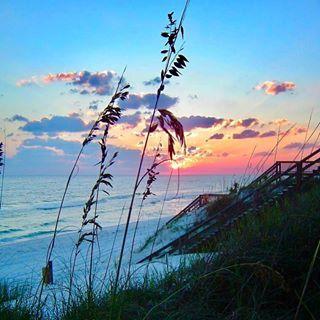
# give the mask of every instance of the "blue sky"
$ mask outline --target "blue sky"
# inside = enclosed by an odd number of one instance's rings
[[[179,98],[179,102],[171,108],[178,117],[197,115],[209,117],[240,119],[255,117],[266,123],[278,119],[286,118],[290,121],[305,124],[313,107],[315,122],[319,117],[320,75],[320,5],[319,1],[193,1],[190,5],[185,23],[186,36],[185,53],[191,62],[182,77],[168,85],[166,89],[168,96]],[[161,67],[159,52],[162,48],[162,40],[159,35],[166,22],[166,13],[172,10],[179,14],[184,4],[182,0],[170,1],[27,1],[2,0],[0,12],[0,107],[2,120],[17,114],[27,117],[31,121],[55,115],[62,116],[87,108],[91,101],[102,98],[105,102],[107,97],[73,94],[69,92],[71,86],[59,82],[48,85],[40,84],[20,87],[16,85],[19,80],[66,72],[79,72],[85,70],[96,72],[112,70],[118,73],[127,65],[126,77],[136,93],[152,93],[156,88],[142,83],[157,76]],[[275,95],[267,94],[262,90],[253,90],[257,85],[274,80],[278,82],[293,82],[296,88]],[[4,121],[2,126],[6,125],[15,135],[14,149],[10,151],[14,157],[26,140],[33,137],[20,131],[21,124],[12,125]],[[76,139],[65,135],[65,139]]]

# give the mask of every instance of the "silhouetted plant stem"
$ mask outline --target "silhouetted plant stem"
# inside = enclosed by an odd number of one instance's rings
[[[159,230],[161,220],[164,208],[165,202],[166,202],[168,193],[171,180],[173,171],[173,169],[172,168],[170,174],[166,188],[164,199],[162,203],[162,205],[159,217],[157,224],[157,225],[154,237],[151,248],[150,252],[150,256],[153,252],[153,251],[155,243]],[[148,272],[148,268],[151,261],[152,260],[149,260],[147,265],[147,269],[146,273]]]
[[[304,148],[306,143],[306,139],[307,139],[310,126],[313,114],[313,110],[312,108],[309,118],[307,128],[304,139],[302,150],[301,154],[301,158],[300,160],[304,159],[303,158]]]
[[[101,153],[100,161],[96,164],[100,164],[98,177],[92,189],[88,199],[83,208],[82,223],[79,232],[79,236],[76,245],[76,249],[73,261],[71,274],[70,276],[68,305],[70,303],[72,295],[73,278],[77,257],[80,251],[80,246],[85,240],[91,244],[90,249],[89,278],[88,285],[88,297],[90,300],[93,289],[92,284],[93,253],[95,240],[97,236],[98,230],[103,228],[97,223],[97,209],[99,198],[100,185],[104,185],[106,187],[112,187],[111,181],[113,177],[107,170],[110,166],[112,166],[118,153],[115,153],[107,163],[108,152],[106,139],[107,140],[110,126],[114,125],[119,119],[121,115],[121,111],[119,107],[114,106],[115,101],[119,98],[123,100],[127,97],[128,92],[123,91],[129,87],[129,84],[118,91],[120,85],[123,78],[121,77],[118,84],[116,92],[108,105],[105,109],[100,121],[101,124],[105,125],[105,128],[103,132],[103,136],[99,142]],[[90,224],[92,225],[92,232],[87,232],[83,229]],[[95,208],[92,219],[90,214],[93,204]],[[109,191],[103,190],[108,195],[109,195]]]
[[[164,162],[168,160],[166,159],[161,161],[157,163],[157,159],[160,155],[159,151],[160,149],[161,144],[160,143],[158,147],[156,150],[150,170],[149,168],[146,173],[140,178],[138,185],[142,182],[143,178],[149,173],[151,177],[150,182],[149,180],[147,184],[144,191],[144,195],[141,200],[139,208],[139,211],[137,219],[135,226],[132,242],[128,266],[128,278],[130,277],[130,273],[132,258],[133,253],[134,249],[135,240],[139,222],[140,221],[143,205],[143,204],[146,199],[150,194],[150,190],[151,184],[155,181],[155,177],[158,173],[153,171],[155,168]]]
[[[116,240],[120,228],[120,224],[123,216],[125,206],[123,206],[118,222],[117,227],[113,241],[110,253],[107,264],[106,269],[103,276],[101,283],[102,283],[101,286],[99,293],[100,295],[103,289],[104,285],[108,272],[111,261],[112,255],[113,254]]]
[[[3,202],[4,181],[6,162],[6,146],[7,142],[6,137],[6,132],[4,129],[4,143],[0,142],[0,165],[1,183],[0,202],[0,209],[2,208]],[[2,172],[1,170],[2,167]]]
[[[71,266],[71,269],[69,283],[69,290],[68,303],[67,305],[69,306],[71,301],[72,295],[73,281],[75,270],[77,258],[80,252],[80,250],[79,248],[82,241],[80,241],[82,234],[82,229],[84,225],[84,223],[83,221],[80,229],[79,232],[78,240],[76,244],[75,245],[75,254],[74,254]],[[100,177],[100,173],[99,171],[99,175]]]
[[[303,301],[306,291],[307,287],[309,283],[312,272],[318,256],[318,254],[320,250],[320,239],[317,244],[316,248],[311,261],[306,278],[301,295],[299,301],[294,318],[294,320],[297,320],[299,316],[299,314]]]
[[[72,178],[76,167],[77,167],[78,163],[83,151],[84,147],[84,145],[83,144],[77,156],[73,166],[69,175],[67,181],[60,204],[58,214],[56,220],[52,239],[49,245],[46,258],[46,267],[51,259],[51,258],[57,234],[58,226],[60,219],[66,195]],[[40,290],[38,297],[38,302],[36,312],[36,319],[38,319],[40,310],[42,296],[44,287],[44,283],[43,279],[41,279]]]
[[[109,132],[109,124],[107,124],[104,131],[104,135],[100,142],[101,150],[101,158],[99,172],[99,180],[101,180],[99,184],[97,185],[96,190],[95,206],[94,211],[94,216],[92,220],[92,234],[90,248],[90,253],[89,276],[89,287],[88,291],[90,295],[93,291],[93,258],[95,238],[98,237],[98,232],[99,224],[96,223],[96,219],[98,218],[97,212],[99,200],[100,183],[103,183],[102,178],[108,178],[112,179],[112,175],[104,173],[106,170],[112,163],[108,165],[105,163],[107,156],[106,140]],[[108,185],[112,187],[111,183],[105,185]],[[110,160],[113,161],[114,157]],[[88,297],[88,298],[90,302],[90,297]],[[109,193],[105,191],[107,194]]]
[[[104,185],[107,187],[112,187],[111,181],[113,176],[105,171],[113,164],[116,157],[117,153],[112,156],[110,161],[107,164],[106,161],[108,152],[106,146],[106,140],[108,132],[108,124],[104,132],[104,136],[101,140],[100,144],[101,150],[101,154],[100,167],[98,176],[97,180],[92,188],[91,192],[87,201],[83,209],[82,223],[79,232],[78,240],[75,246],[75,252],[72,264],[72,268],[70,276],[69,287],[69,293],[68,304],[70,304],[72,295],[73,280],[77,258],[80,252],[80,245],[84,242],[89,242],[90,244],[89,250],[90,250],[89,270],[88,285],[88,297],[89,301],[92,297],[93,289],[93,258],[94,246],[98,233],[98,229],[103,229],[100,225],[96,220],[98,216],[97,212],[99,197],[100,186]],[[92,232],[86,232],[85,227],[92,224]],[[93,205],[94,205],[94,211],[93,216],[94,217],[90,218],[90,212]],[[106,190],[102,190],[107,194],[109,194]]]
[[[59,209],[55,225],[54,230],[53,236],[51,242],[50,242],[47,254],[46,261],[47,262],[50,260],[54,246],[56,238],[58,226],[60,219],[65,199],[67,192],[69,188],[72,177],[77,166],[80,158],[86,145],[89,143],[96,137],[95,132],[99,129],[98,126],[104,114],[104,109],[98,116],[95,122],[89,132],[87,136],[84,140],[82,144],[82,146],[77,156],[73,166],[67,180],[63,194],[62,199],[60,203]],[[118,93],[121,83],[122,83],[124,74],[126,70],[126,68],[125,68],[119,80],[114,94],[109,104],[109,105],[115,101],[115,97]]]
[[[294,158],[293,160],[294,162],[302,151],[303,153],[303,150],[305,146],[310,140],[313,136],[319,127],[320,126],[320,122],[318,122],[316,126],[310,135],[304,142],[302,146]]]
[[[101,112],[99,114],[97,118],[83,142],[80,150],[77,156],[67,180],[64,190],[63,195],[61,200],[55,225],[52,239],[50,243],[47,251],[46,262],[46,267],[51,259],[51,258],[56,239],[58,227],[63,207],[67,192],[69,188],[72,177],[85,147],[87,145],[96,138],[96,134],[100,129],[100,125],[105,123],[109,124],[113,124],[117,121],[120,116],[120,108],[113,107],[117,99],[125,100],[128,94],[128,91],[124,91],[131,86],[127,85],[120,89],[120,85],[122,84],[123,78],[126,68],[125,68],[118,82],[116,87],[115,92],[106,108]],[[44,282],[42,278],[37,293],[40,287],[39,295],[36,294],[38,301],[36,311],[36,317],[38,320],[40,309],[42,296],[44,287]],[[74,266],[72,266],[72,274],[74,271]],[[117,115],[119,112],[119,116]],[[69,299],[70,301],[70,294]]]
[[[256,149],[257,145],[255,145],[251,153],[246,166],[244,173],[241,178],[239,183],[239,187],[240,189],[243,185],[243,182],[246,176],[248,170],[250,166],[251,161]]]
[[[47,253],[46,262],[47,262],[51,259],[52,253],[55,243],[58,228],[58,224],[59,224],[62,211],[64,203],[70,184],[72,178],[75,170],[77,166],[84,149],[84,146],[82,146],[77,156],[73,166],[69,175],[67,181],[60,204],[58,213],[54,229],[53,237],[49,245],[49,248]]]
[[[120,254],[116,275],[114,289],[116,291],[118,286],[119,278],[121,270],[122,260],[127,237],[128,230],[131,218],[132,211],[135,198],[138,187],[138,183],[140,178],[141,171],[144,158],[150,134],[150,128],[153,122],[160,95],[160,93],[158,89],[157,97],[155,105],[150,122],[147,135],[145,141],[142,154],[140,160],[138,170],[135,181],[135,183],[131,199],[127,218],[125,228],[122,244]],[[163,81],[160,83],[163,84]]]
[[[114,288],[115,292],[117,291],[122,264],[123,256],[127,238],[128,230],[131,218],[134,202],[135,199],[143,163],[150,135],[155,129],[153,126],[155,115],[158,107],[159,99],[164,88],[164,80],[173,76],[179,76],[179,72],[177,68],[183,68],[188,60],[183,55],[179,56],[179,61],[176,61],[177,66],[170,68],[175,60],[171,60],[172,55],[176,53],[175,46],[176,41],[179,34],[182,33],[182,38],[184,33],[182,25],[189,2],[189,0],[187,0],[182,14],[180,20],[178,28],[175,27],[175,23],[172,18],[173,13],[168,14],[170,24],[166,27],[170,29],[170,33],[166,32],[162,33],[162,37],[168,38],[166,45],[168,44],[168,50],[164,50],[163,53],[168,53],[162,60],[167,62],[164,69],[161,73],[161,82],[157,91],[156,99],[153,110],[144,144],[143,150],[141,155],[131,199],[124,233],[117,269]],[[159,118],[159,123],[161,127],[169,136],[169,149],[170,157],[171,159],[174,152],[173,147],[173,139],[169,132],[164,127],[164,116],[162,113],[163,118]],[[180,141],[184,143],[183,127],[182,132],[183,137]],[[173,31],[171,27],[174,27]],[[170,74],[168,75],[169,70]]]
[[[88,290],[88,294],[91,295],[93,288],[93,281],[92,276],[94,247],[94,242],[97,235],[97,227],[96,223],[97,215],[97,211],[99,199],[99,195],[100,187],[99,185],[97,189],[96,196],[93,222],[92,227],[92,235],[90,247],[90,256],[89,271],[89,275],[88,280],[89,278],[88,284],[89,282]],[[103,168],[103,164],[101,161],[99,172],[99,177],[101,176]],[[91,300],[91,296],[88,296],[89,303]]]
[[[278,144],[280,135],[281,130],[280,132],[281,127],[281,123],[279,123],[279,125],[277,135],[277,145],[274,156],[274,163],[275,163],[277,159],[278,150],[279,142]]]
[[[139,211],[137,219],[135,226],[132,242],[131,247],[129,260],[128,267],[128,278],[130,277],[130,273],[131,267],[132,259],[134,248],[136,235],[138,228],[139,223],[141,216],[144,200],[145,199],[141,199],[141,201],[139,207]]]
[[[248,175],[246,181],[244,182],[244,186],[249,180],[250,182],[250,178],[254,179],[259,173],[267,161],[274,151],[279,145],[281,142],[289,133],[296,125],[297,124],[293,124],[282,136],[277,142],[271,150],[263,157],[262,157],[256,165]]]
[[[320,137],[320,132],[319,132],[315,141],[313,145],[310,153],[314,153],[313,152],[317,144]]]

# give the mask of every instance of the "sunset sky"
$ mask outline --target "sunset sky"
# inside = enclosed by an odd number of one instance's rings
[[[120,105],[126,110],[120,124],[112,130],[109,142],[110,150],[119,150],[120,154],[116,169],[118,174],[133,174],[145,137],[143,132],[151,110],[162,65],[160,52],[164,43],[160,35],[167,22],[166,12],[174,11],[179,16],[184,4],[181,0],[145,1],[32,1],[2,0],[0,11],[0,125],[7,133],[8,160],[7,167],[9,174],[66,174],[92,121],[110,98],[119,75],[127,65],[125,77],[132,87],[128,101]],[[187,141],[187,154],[178,155],[180,167],[185,174],[242,173],[255,146],[252,167],[276,144],[279,129],[281,135],[296,122],[296,125],[280,144],[276,159],[292,159],[297,153],[307,134],[311,133],[320,119],[320,4],[319,0],[295,1],[221,1],[203,0],[191,2],[185,22],[185,54],[190,62],[182,76],[174,79],[167,85],[160,106],[171,110],[184,125]],[[91,173],[91,160],[97,149],[91,145],[83,159],[81,173]],[[166,149],[166,137],[160,133],[154,133],[150,142],[149,156],[160,139]],[[307,144],[305,153],[311,150],[318,135],[318,130]],[[313,110],[310,130],[306,132],[310,114]],[[273,154],[266,165],[276,158]]]

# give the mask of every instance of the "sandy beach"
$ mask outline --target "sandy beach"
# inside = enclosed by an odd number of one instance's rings
[[[45,259],[47,250],[51,237],[44,237],[8,244],[0,245],[0,262],[1,278],[9,282],[35,284],[39,282],[41,274],[41,270],[45,263]],[[99,235],[99,245],[100,249],[96,249],[94,256],[96,273],[101,274],[108,262],[115,236],[116,238],[114,249],[110,261],[110,273],[115,265],[120,249],[120,245],[124,230],[124,225],[120,225],[117,233],[117,226],[106,227],[102,229]],[[53,255],[53,259],[54,283],[57,284],[65,281],[70,269],[70,256],[74,248],[74,244],[77,238],[77,233],[73,232],[69,233],[58,235]],[[138,252],[140,247],[144,244],[145,240],[153,234],[158,223],[158,219],[154,219],[139,222],[135,243],[135,252],[133,256],[133,262],[137,261],[147,253],[147,248],[142,252]],[[125,256],[123,262],[123,267],[126,268],[129,260],[129,256],[135,225],[135,223],[131,223],[129,230]],[[78,275],[85,271],[86,267],[85,262],[86,248],[84,247],[79,256],[76,269]],[[171,217],[167,217],[161,220],[161,226]],[[157,241],[155,249],[162,243]]]

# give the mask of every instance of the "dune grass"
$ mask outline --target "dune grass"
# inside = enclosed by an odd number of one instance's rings
[[[34,315],[28,303],[28,292],[27,288],[23,286],[19,286],[9,285],[5,283],[0,283],[0,320],[12,320],[16,319],[23,320],[29,320],[34,319]]]
[[[265,209],[256,216],[252,216],[241,222],[239,226],[225,236],[214,249],[220,253],[218,257],[196,260],[191,267],[182,267],[176,271],[165,274],[163,277],[147,279],[143,284],[139,284],[119,293],[116,297],[105,296],[101,297],[91,304],[83,303],[69,311],[63,318],[64,320],[85,319],[89,315],[94,319],[267,319],[293,319],[297,313],[296,319],[320,319],[320,288],[319,284],[320,268],[319,258],[315,253],[318,245],[320,232],[320,186],[317,184],[302,194],[288,200],[284,203]],[[301,295],[304,290],[304,294],[301,300]]]

